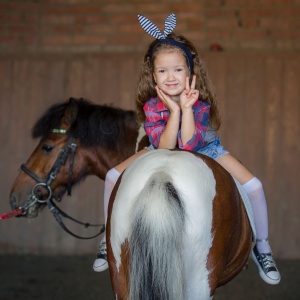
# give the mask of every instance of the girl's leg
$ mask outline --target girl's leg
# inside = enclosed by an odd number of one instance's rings
[[[110,196],[115,185],[118,179],[121,174],[136,158],[149,151],[148,149],[143,149],[130,157],[120,164],[108,171],[105,178],[104,187],[104,212],[105,224],[106,226],[108,208]],[[106,270],[108,267],[107,261],[106,242],[106,234],[104,234],[99,247],[93,266],[94,271],[99,272]]]
[[[106,226],[108,206],[110,197],[110,196],[115,184],[117,181],[121,173],[119,173],[114,167],[107,172],[105,179],[104,186],[104,213],[105,224]],[[106,237],[105,231],[99,246],[93,266],[94,271],[99,272],[106,270],[108,267],[107,258]]]
[[[227,170],[232,176],[238,180],[241,185],[245,184],[246,183],[251,180],[254,176],[234,157],[228,153],[227,153],[216,158],[215,160]]]
[[[261,182],[257,178],[253,177],[250,181],[242,185],[250,200],[254,216],[255,226],[257,230],[257,241],[256,245],[260,253],[267,253],[271,252],[270,246],[268,240],[268,216],[267,205],[263,188]]]
[[[267,205],[263,187],[260,181],[249,172],[239,161],[229,154],[225,154],[216,158],[216,161],[222,165],[232,176],[238,180],[244,189],[251,203],[256,230],[256,244],[252,252],[253,258],[259,269],[261,277],[268,283],[275,284],[279,283],[280,279],[280,275],[272,255],[270,246],[268,240],[268,216]]]

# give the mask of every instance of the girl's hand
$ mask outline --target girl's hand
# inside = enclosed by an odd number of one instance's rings
[[[194,74],[191,85],[190,87],[189,82],[189,77],[186,77],[186,86],[185,90],[181,93],[180,98],[180,105],[182,110],[192,108],[193,104],[198,100],[199,96],[199,91],[195,89],[196,81],[196,77]]]
[[[158,96],[160,99],[169,110],[171,112],[176,112],[180,111],[180,107],[179,104],[174,101],[166,94],[160,89],[156,86],[155,88]]]

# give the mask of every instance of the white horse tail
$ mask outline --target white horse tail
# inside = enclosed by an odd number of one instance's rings
[[[185,214],[184,203],[182,202],[170,175],[162,171],[151,176],[136,200],[132,208],[131,215],[132,225],[129,237],[130,261],[130,300],[183,300],[184,288],[183,247],[183,237],[185,218]]]

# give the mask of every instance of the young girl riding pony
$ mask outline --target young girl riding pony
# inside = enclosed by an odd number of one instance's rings
[[[256,243],[252,251],[252,256],[258,267],[260,275],[264,281],[270,284],[279,284],[281,277],[272,255],[268,239],[268,217],[266,200],[261,182],[255,177],[235,158],[226,151],[221,144],[220,138],[216,133],[220,126],[220,120],[216,98],[206,71],[194,46],[185,37],[173,33],[176,23],[176,18],[174,14],[170,14],[166,20],[164,33],[161,33],[157,26],[143,16],[138,16],[141,25],[146,32],[156,38],[149,46],[145,55],[138,83],[136,99],[138,119],[143,124],[151,145],[137,153],[109,171],[106,176],[104,190],[104,212],[106,221],[108,202],[113,188],[120,175],[128,166],[135,159],[148,151],[161,148],[174,149],[175,147],[204,154],[214,159],[221,165],[241,184],[249,198],[252,207],[257,237]],[[95,271],[102,271],[108,268],[106,253],[105,236],[100,244],[99,250],[93,267]]]

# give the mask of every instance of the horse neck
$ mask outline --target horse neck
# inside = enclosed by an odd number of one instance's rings
[[[90,171],[88,173],[91,175],[95,175],[101,179],[104,180],[107,172],[112,168],[116,166],[134,154],[136,150],[136,145],[139,132],[139,129],[135,120],[136,119],[127,120],[121,130],[125,132],[121,135],[123,139],[119,140],[116,136],[114,143],[120,146],[113,150],[102,145],[94,146],[86,151],[86,153],[88,156],[88,167]]]
[[[88,163],[88,171],[89,175],[94,175],[103,180],[105,179],[106,174],[109,170],[122,162],[135,153],[135,141],[131,142],[125,149],[121,149],[119,152],[106,149],[99,146],[86,153],[86,159]]]

